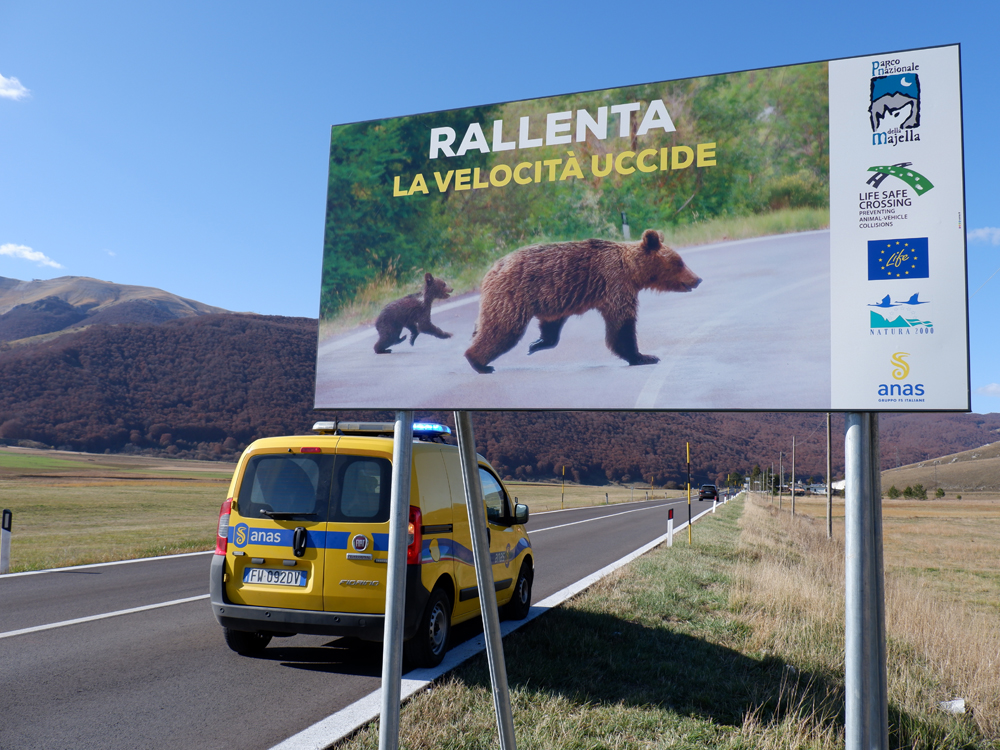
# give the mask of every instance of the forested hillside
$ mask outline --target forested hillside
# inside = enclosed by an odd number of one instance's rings
[[[0,441],[99,452],[141,452],[233,461],[250,441],[262,436],[307,432],[318,418],[392,419],[391,412],[316,413],[312,410],[317,332],[316,320],[231,314],[212,314],[155,324],[98,325],[42,343],[12,347],[0,343]],[[815,477],[825,473],[825,414],[566,412],[494,412],[474,414],[477,446],[506,477],[554,481],[565,470],[567,480],[590,483],[654,481],[658,486],[685,481],[685,444],[690,442],[695,481],[715,480],[729,472],[778,463],[780,450],[787,472],[793,435],[796,439],[796,474]],[[1000,415],[883,415],[881,418],[883,469],[976,447],[1000,439]],[[843,419],[834,414],[834,466],[842,472]],[[419,413],[417,417],[453,422],[449,413]]]

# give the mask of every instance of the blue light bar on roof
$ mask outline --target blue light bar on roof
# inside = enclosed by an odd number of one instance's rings
[[[445,425],[434,423],[415,422],[413,425],[413,430],[414,434],[451,434],[451,429]]]

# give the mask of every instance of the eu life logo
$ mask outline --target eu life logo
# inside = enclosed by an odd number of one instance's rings
[[[868,241],[868,280],[912,279],[929,277],[929,260],[928,237]]]

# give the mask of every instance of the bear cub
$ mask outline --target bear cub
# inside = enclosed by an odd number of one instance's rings
[[[638,348],[636,328],[639,290],[650,289],[667,292],[691,292],[703,280],[688,268],[677,252],[663,244],[663,236],[658,232],[648,228],[639,242],[622,242],[600,239],[591,239],[523,247],[498,260],[482,279],[479,314],[472,342],[464,356],[478,373],[491,373],[494,369],[489,363],[511,349],[521,340],[532,318],[539,320],[540,336],[529,347],[529,355],[558,345],[561,330],[568,317],[596,309],[602,314],[605,324],[605,341],[608,348],[631,365],[654,364],[660,360],[655,356],[641,353]]]
[[[443,331],[430,321],[431,303],[436,299],[448,299],[453,290],[444,280],[435,278],[428,271],[425,275],[425,284],[422,299],[420,293],[415,293],[394,301],[385,306],[378,316],[375,325],[379,338],[374,347],[375,354],[391,353],[390,346],[403,342],[407,337],[401,333],[404,328],[410,330],[410,344],[413,345],[420,332],[427,333],[441,339],[451,338],[452,334]]]

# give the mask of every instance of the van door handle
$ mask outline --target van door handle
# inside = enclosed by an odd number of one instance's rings
[[[491,532],[489,528],[487,528],[487,535],[488,545],[492,546],[491,545]]]
[[[307,537],[307,533],[305,527],[295,527],[293,535],[293,554],[297,557],[302,557],[305,553]]]

